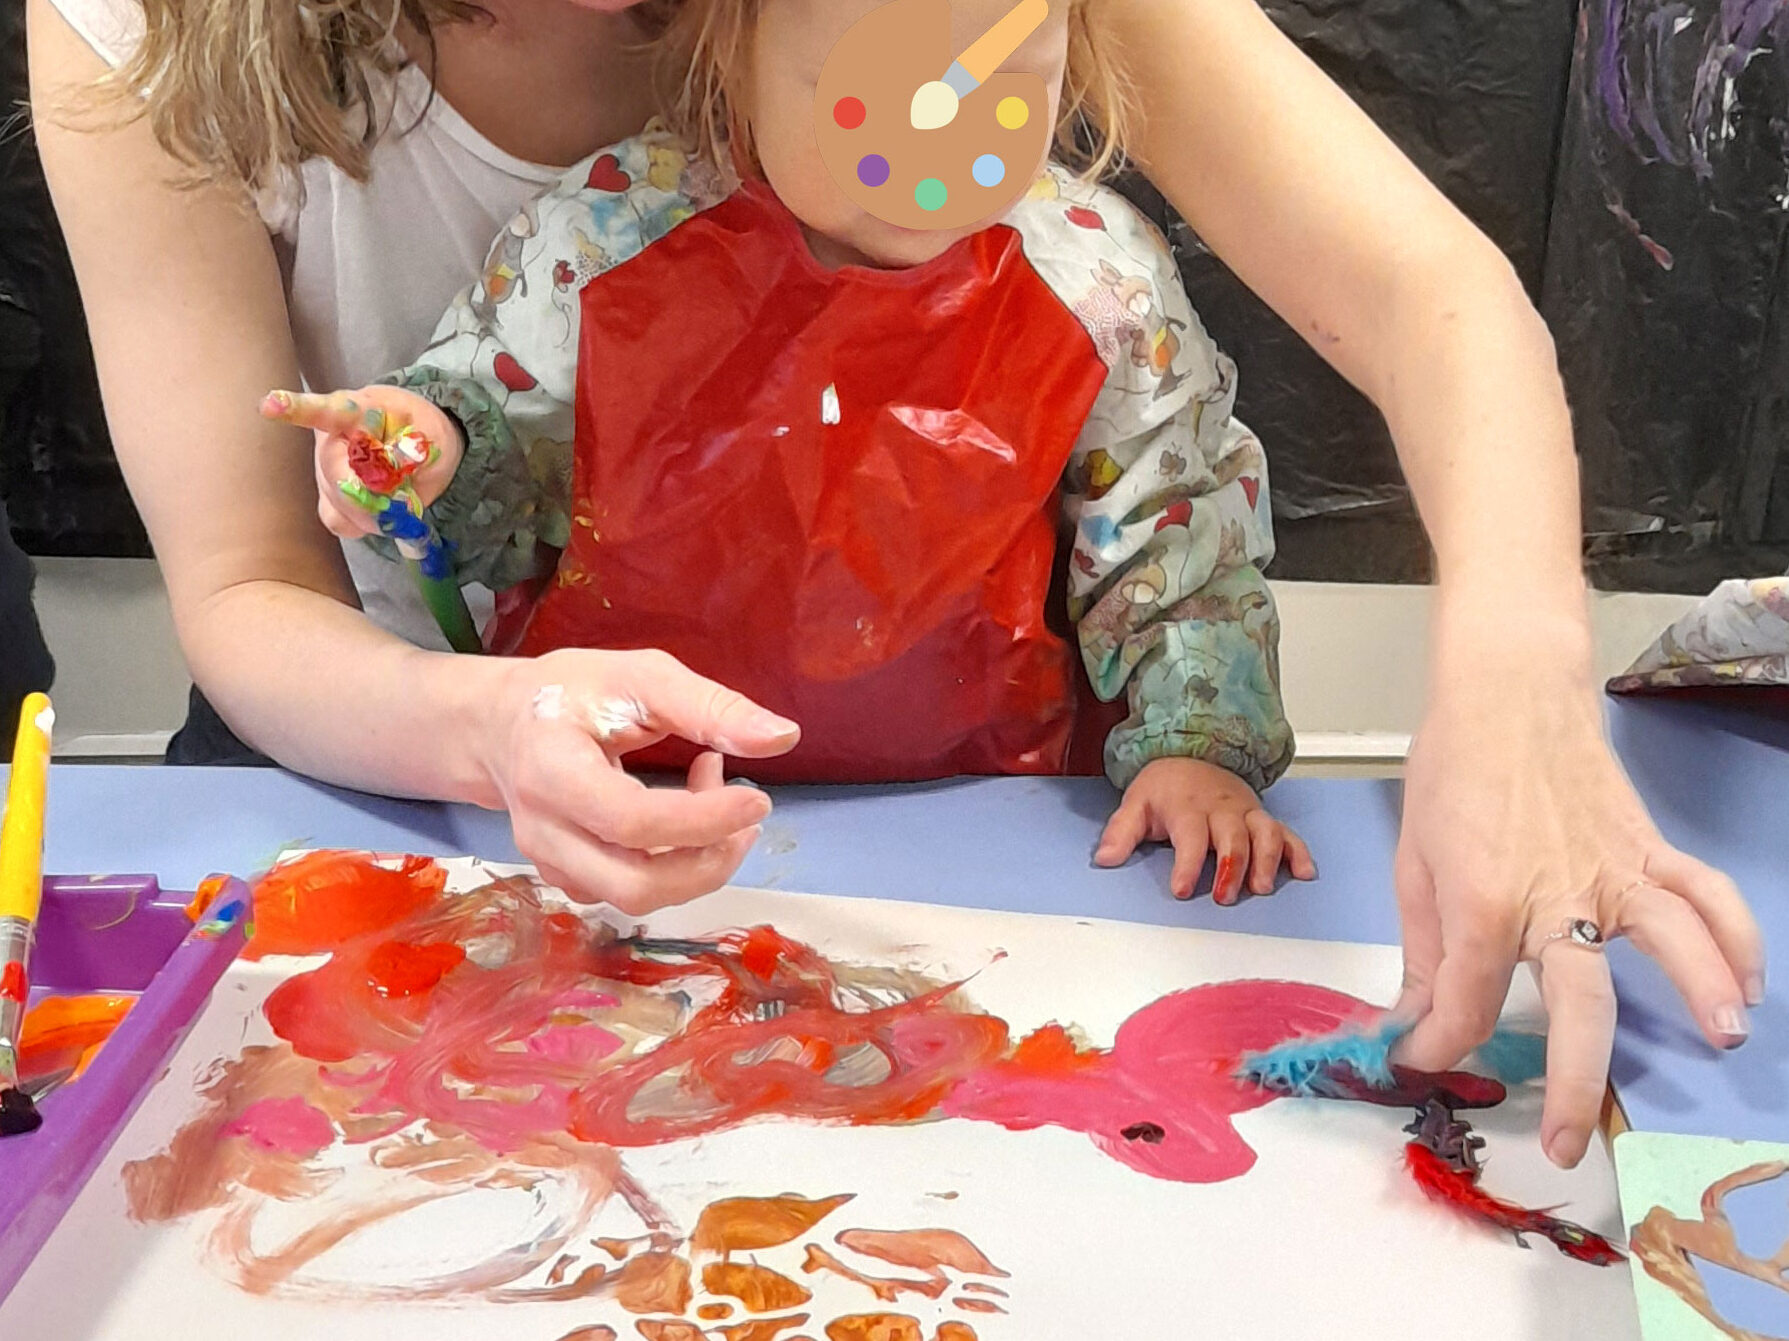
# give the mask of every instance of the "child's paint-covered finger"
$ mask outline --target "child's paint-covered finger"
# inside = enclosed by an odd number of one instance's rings
[[[1211,816],[1210,829],[1218,860],[1212,888],[1214,901],[1225,907],[1236,903],[1241,893],[1246,876],[1250,844],[1248,828],[1242,816],[1234,812],[1219,812]]]
[[[343,485],[354,480],[348,464],[346,444],[339,435],[319,433],[315,465],[316,480],[319,494],[318,513],[324,525],[333,535],[346,540],[358,539],[377,533],[377,523],[371,512],[349,500],[343,493]]]
[[[386,421],[384,410],[357,392],[339,391],[325,395],[278,390],[268,393],[261,406],[261,414],[265,418],[333,434],[345,434],[358,429],[380,439],[385,437]]]
[[[1283,828],[1266,810],[1254,810],[1244,818],[1251,840],[1249,883],[1250,891],[1259,896],[1271,895],[1275,890],[1285,845]]]
[[[338,538],[347,541],[359,540],[376,532],[376,525],[369,514],[359,509],[345,508],[339,504],[328,494],[320,494],[317,509],[319,518],[325,529]]]
[[[1210,850],[1210,833],[1208,821],[1204,813],[1174,814],[1167,819],[1166,827],[1174,852],[1174,862],[1170,880],[1170,890],[1175,898],[1184,901],[1192,898]]]

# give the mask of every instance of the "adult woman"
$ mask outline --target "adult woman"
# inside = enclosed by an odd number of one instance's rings
[[[380,262],[404,258],[403,285],[433,319],[507,215],[552,171],[637,127],[649,101],[647,70],[625,43],[641,31],[625,0],[486,0],[479,19],[460,1],[147,0],[154,58],[139,70],[150,120],[92,128],[56,124],[54,109],[105,69],[62,14],[118,59],[133,46],[129,34],[97,32],[93,13],[135,15],[128,0],[30,0],[33,79],[44,158],[83,285],[118,450],[160,552],[193,675],[245,738],[286,765],[338,783],[509,807],[521,847],[557,874],[626,908],[694,896],[734,870],[766,809],[756,795],[719,786],[718,760],[699,763],[687,792],[645,792],[579,726],[533,707],[542,686],[634,700],[652,724],[738,754],[774,754],[794,738],[790,725],[651,654],[559,653],[539,661],[457,661],[406,645],[356,612],[338,553],[310,517],[312,481],[302,438],[252,420],[261,393],[307,371],[318,385],[354,385],[405,359],[328,345],[333,321],[393,312]],[[1141,161],[1202,237],[1386,413],[1437,548],[1440,578],[1432,705],[1412,762],[1399,875],[1413,1064],[1446,1066],[1488,1034],[1518,958],[1538,962],[1553,1023],[1543,1140],[1562,1165],[1580,1159],[1600,1108],[1613,1028],[1613,993],[1603,960],[1554,939],[1569,918],[1633,936],[1663,962],[1717,1046],[1744,1040],[1744,1002],[1763,997],[1763,948],[1731,882],[1663,843],[1602,741],[1577,549],[1577,497],[1568,419],[1547,334],[1504,260],[1246,0],[1108,0],[1139,89]],[[342,107],[385,126],[375,50],[392,30],[433,79],[435,101],[391,95],[418,131],[379,140],[366,187],[349,179],[363,140]],[[432,195],[460,177],[422,159],[452,146],[481,183],[485,219],[450,248],[432,234],[461,218]],[[303,159],[303,210],[246,211],[241,180],[272,189]],[[226,640],[257,648],[253,674],[212,675]],[[211,184],[181,193],[166,144],[199,163]],[[431,234],[407,236],[403,224],[425,198]],[[1116,832],[1108,858],[1144,835]]]

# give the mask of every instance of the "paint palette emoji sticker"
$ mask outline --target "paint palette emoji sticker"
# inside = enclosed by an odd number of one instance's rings
[[[952,48],[951,0],[894,0],[870,13],[839,40],[821,73],[816,96],[816,124],[820,153],[829,171],[854,204],[883,222],[914,230],[970,229],[1003,215],[1028,189],[1053,137],[1050,91],[1041,75],[999,70],[1049,17],[1051,0],[1017,0],[1000,20],[960,51]]]

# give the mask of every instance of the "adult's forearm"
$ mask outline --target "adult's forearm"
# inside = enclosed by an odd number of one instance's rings
[[[1580,493],[1570,418],[1550,336],[1511,268],[1489,243],[1475,239],[1456,260],[1437,263],[1429,274],[1412,274],[1385,327],[1384,378],[1375,390],[1436,551],[1441,590],[1464,589],[1480,600],[1492,599],[1582,612]]]
[[[313,590],[278,581],[248,581],[221,589],[179,616],[181,639],[196,680],[233,731],[281,765],[323,781],[389,795],[496,806],[499,798],[481,759],[484,730],[506,661],[423,651],[380,629],[359,611]]]

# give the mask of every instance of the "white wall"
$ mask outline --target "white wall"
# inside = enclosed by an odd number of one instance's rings
[[[58,755],[155,755],[184,715],[188,681],[171,626],[165,593],[152,561],[40,559],[38,605],[57,663]],[[1306,764],[1380,765],[1401,756],[1422,709],[1430,593],[1422,588],[1306,583],[1276,583],[1284,630],[1283,659],[1287,702]],[[1689,597],[1601,594],[1594,602],[1600,673],[1617,673],[1690,603]]]

